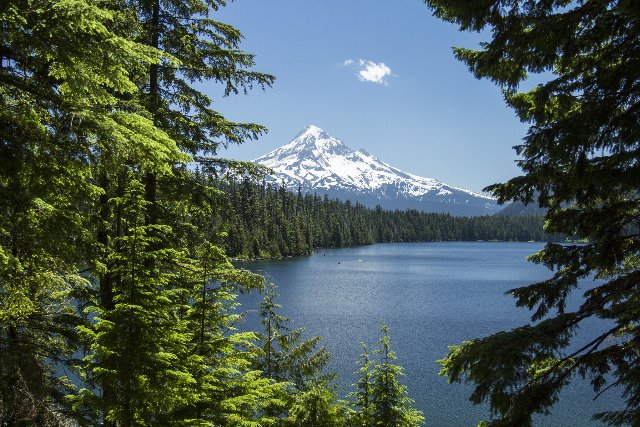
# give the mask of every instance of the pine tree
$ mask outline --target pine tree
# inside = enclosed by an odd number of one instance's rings
[[[413,400],[409,398],[406,387],[399,382],[399,377],[404,375],[402,367],[392,363],[396,358],[395,352],[391,351],[390,346],[389,327],[382,322],[381,329],[380,348],[374,351],[381,357],[380,363],[375,366],[371,372],[370,406],[371,416],[375,427],[416,427],[422,425],[424,418],[421,412],[412,407]]]
[[[120,143],[120,149],[137,153],[140,142],[165,144],[166,152],[171,150],[171,141],[153,130],[149,120],[131,105],[125,109],[119,99],[134,94],[137,88],[128,76],[159,57],[152,50],[129,41],[111,30],[121,17],[118,12],[88,1],[49,1],[36,4],[20,0],[7,0],[0,8],[0,19],[3,29],[0,35],[0,212],[1,219],[0,282],[0,417],[3,423],[63,424],[70,415],[69,401],[63,397],[75,388],[60,372],[69,372],[78,363],[73,358],[78,344],[75,328],[82,319],[82,303],[72,301],[87,294],[88,281],[77,273],[88,266],[94,243],[87,232],[89,201],[100,191],[92,180],[90,164],[99,134],[108,134]]]
[[[190,416],[202,423],[243,422],[239,403],[226,405],[227,400],[238,396],[238,389],[250,390],[247,354],[250,338],[242,335],[224,336],[234,306],[221,303],[232,294],[213,295],[205,289],[203,301],[201,289],[217,279],[202,269],[212,260],[202,259],[216,251],[204,250],[215,237],[208,226],[202,229],[201,213],[212,203],[208,186],[197,182],[184,163],[193,159],[202,163],[199,172],[207,173],[220,162],[207,157],[229,142],[239,143],[264,131],[262,126],[230,122],[210,108],[211,100],[193,86],[203,79],[224,83],[226,94],[248,89],[252,84],[269,85],[274,77],[252,71],[253,57],[238,50],[241,34],[234,28],[209,18],[209,13],[225,3],[214,1],[158,1],[132,1],[128,24],[119,28],[132,42],[156,53],[157,59],[138,69],[131,77],[140,90],[127,101],[144,107],[156,133],[164,136],[178,149],[170,152],[157,144],[142,144],[133,157],[118,156],[121,142],[102,134],[97,169],[103,196],[98,205],[101,220],[97,229],[97,239],[100,245],[99,274],[100,297],[94,331],[85,333],[91,343],[88,367],[100,392],[83,401],[83,405],[97,407],[108,425],[127,425],[163,422],[185,423]],[[139,226],[146,243],[136,251],[127,251],[122,239],[130,239],[131,230],[126,229],[126,213],[117,204],[132,182],[144,182],[144,222]],[[136,312],[144,320],[134,319],[119,307],[138,287],[148,297],[134,303]],[[134,355],[128,354],[126,344],[139,338],[145,344]],[[158,378],[147,388],[129,382]],[[131,264],[140,276],[123,274],[122,268]],[[131,179],[123,177],[122,164],[135,172]],[[152,378],[143,370],[144,365],[156,369]],[[163,364],[154,363],[157,357],[165,358]],[[162,407],[156,404],[159,398],[166,399]],[[193,188],[201,198],[190,196]],[[246,285],[244,281],[233,284],[239,287]],[[143,332],[154,327],[154,333]],[[247,394],[264,391],[259,388]],[[199,224],[192,220],[200,216]]]
[[[256,334],[252,332],[236,332],[234,326],[242,317],[236,310],[237,305],[235,291],[239,288],[246,290],[263,288],[263,278],[255,274],[233,268],[220,248],[205,242],[198,250],[199,267],[195,278],[199,288],[198,300],[188,308],[187,318],[190,330],[195,331],[190,342],[190,352],[198,397],[186,405],[180,416],[192,420],[193,425],[209,425],[234,426],[249,423],[274,423],[265,409],[279,406],[286,385],[265,377],[261,370],[255,370]]]
[[[230,143],[241,143],[264,132],[264,127],[255,124],[231,122],[211,108],[212,99],[196,88],[195,84],[203,79],[224,85],[224,95],[246,91],[256,85],[263,88],[274,82],[274,76],[251,70],[254,65],[254,56],[238,49],[242,36],[236,28],[210,18],[219,8],[225,6],[226,2],[222,0],[197,0],[186,3],[178,0],[139,0],[134,2],[142,26],[137,41],[164,52],[168,58],[159,63],[151,64],[145,79],[140,82],[144,101],[157,126],[167,132],[178,144],[181,149],[203,162],[203,171],[209,170],[211,163],[218,164],[216,160],[203,156],[216,154],[219,149]],[[242,168],[252,166],[242,164]]]
[[[313,385],[308,389],[296,395],[292,404],[289,418],[286,425],[292,427],[339,427],[344,425],[345,421],[346,408],[336,402],[335,394],[325,383],[319,383]]]
[[[533,310],[532,324],[453,347],[443,362],[443,373],[452,381],[473,381],[476,387],[470,398],[475,403],[488,402],[496,418],[491,425],[531,425],[532,414],[546,413],[557,400],[562,389],[576,377],[589,378],[595,397],[609,390],[623,395],[625,406],[595,416],[612,425],[640,423],[640,366],[638,362],[639,315],[637,310],[640,198],[639,187],[640,123],[640,15],[635,1],[489,1],[427,0],[436,16],[459,25],[462,30],[481,31],[490,38],[477,50],[455,48],[456,57],[466,63],[477,78],[488,78],[502,87],[507,103],[530,128],[522,143],[516,147],[523,175],[490,188],[500,199],[536,203],[547,210],[545,231],[583,238],[587,243],[566,245],[550,244],[530,259],[554,270],[550,279],[510,291],[518,305]],[[603,319],[611,328],[583,342],[575,337],[581,325],[593,319]],[[578,307],[568,307],[567,299],[583,280],[598,279],[585,293]],[[522,82],[537,72],[542,82],[529,91],[518,91]]]
[[[123,178],[124,196],[109,200],[118,215],[119,234],[112,240],[114,249],[105,260],[114,279],[111,286],[113,298],[111,307],[95,307],[96,317],[92,328],[81,329],[89,344],[89,353],[85,360],[91,383],[99,385],[102,389],[101,395],[85,389],[78,405],[99,409],[106,424],[128,426],[161,423],[174,410],[194,397],[196,381],[188,372],[185,363],[189,361],[185,342],[192,333],[186,320],[180,317],[176,307],[184,290],[175,284],[176,274],[167,273],[161,274],[154,270],[167,263],[183,258],[178,251],[156,249],[158,232],[169,233],[168,227],[146,224],[148,203],[145,199],[143,175],[130,171]],[[104,394],[105,388],[110,394]]]
[[[274,301],[277,296],[275,285],[269,284],[264,291],[264,298],[260,305],[261,321],[264,329],[260,337],[262,347],[255,364],[256,369],[260,370],[265,377],[279,384],[285,385],[280,394],[275,394],[281,401],[274,399],[264,407],[265,413],[278,421],[275,425],[284,427],[304,425],[315,426],[326,422],[328,426],[341,424],[347,409],[336,402],[336,397],[331,383],[335,378],[335,374],[322,373],[329,359],[329,352],[323,347],[318,348],[321,337],[302,338],[303,328],[292,330],[288,327],[290,320],[278,312],[281,306]]]
[[[290,320],[276,311],[281,308],[280,304],[275,303],[274,299],[277,297],[275,286],[271,283],[264,291],[264,295],[263,300],[260,304],[260,312],[261,322],[264,328],[263,337],[263,346],[262,355],[260,359],[260,366],[266,377],[275,379],[280,378],[284,378],[283,369],[281,365],[278,343],[278,337],[282,334],[288,332],[287,324]]]
[[[257,365],[268,377],[280,382],[288,382],[293,386],[295,391],[304,390],[312,385],[328,381],[332,378],[332,374],[323,374],[322,372],[329,360],[330,355],[324,347],[317,348],[321,340],[319,336],[303,339],[304,328],[291,330],[288,326],[290,319],[277,312],[282,307],[273,300],[277,297],[275,285],[271,284],[264,290],[264,298],[260,305],[260,313],[264,330],[261,338],[263,351]]]
[[[214,154],[222,144],[238,143],[265,130],[258,125],[229,122],[210,108],[210,100],[191,86],[202,78],[225,83],[227,93],[271,83],[273,77],[252,71],[253,57],[238,50],[241,34],[232,27],[209,19],[209,10],[225,2],[128,2],[50,1],[38,3],[10,0],[0,6],[3,30],[0,36],[0,199],[1,235],[0,260],[0,422],[10,425],[61,425],[74,418],[77,423],[112,425],[242,425],[265,422],[262,407],[284,387],[254,371],[255,334],[233,333],[234,290],[262,287],[262,281],[245,272],[234,270],[214,243],[221,232],[203,219],[218,207],[212,186],[199,183],[185,165],[192,155]],[[75,385],[60,373],[76,369]],[[226,162],[227,167],[254,170],[251,165]],[[216,160],[198,158],[209,166],[221,163]],[[81,351],[86,353],[84,360],[74,360]]]
[[[195,211],[177,187],[188,187],[192,176],[182,165],[190,158],[177,148],[175,129],[161,124],[158,109],[149,114],[142,105],[155,106],[137,91],[155,68],[179,64],[174,57],[142,42],[143,31],[139,21],[115,2],[104,3],[51,1],[37,8],[25,1],[10,1],[1,6],[3,28],[0,55],[3,154],[2,186],[3,244],[0,394],[3,422],[62,423],[72,401],[77,416],[111,425],[181,422],[176,413],[202,396],[195,396],[196,374],[201,366],[190,357],[189,350],[194,337],[189,322],[190,300],[197,291],[188,280],[199,255],[188,247],[203,237],[189,217]],[[251,381],[249,353],[236,347],[250,339],[231,336],[227,358],[214,358],[218,370],[238,369],[236,383],[229,381],[223,394],[229,398],[241,396],[233,388],[245,387],[248,395],[264,392],[272,383],[253,388],[260,380]],[[269,82],[272,77],[234,68],[234,57],[242,67],[251,65],[250,56],[234,50],[240,36],[232,27],[211,23],[231,38],[227,69],[216,68],[221,64],[209,64],[209,73],[218,70],[230,89],[254,81]],[[196,126],[216,128],[236,142],[262,128],[225,122],[222,117],[200,105],[194,108],[210,123]],[[79,377],[87,385],[78,396],[63,397],[74,389],[58,372],[82,364],[72,358],[78,348],[75,328],[79,329],[89,351]],[[179,79],[172,81],[195,102],[205,102]],[[100,289],[92,289],[86,279],[77,274],[79,267],[92,275]],[[219,327],[223,329],[226,308],[215,305]],[[221,51],[206,43],[209,57],[222,58]],[[186,26],[202,33],[203,26]],[[200,13],[206,15],[208,10],[200,4]]]
[[[361,342],[362,351],[359,363],[360,367],[357,373],[358,377],[358,382],[352,385],[357,390],[349,394],[350,398],[355,399],[351,404],[355,412],[350,415],[349,425],[356,427],[373,427],[375,424],[372,411],[372,372],[374,363],[371,359],[367,346]]]

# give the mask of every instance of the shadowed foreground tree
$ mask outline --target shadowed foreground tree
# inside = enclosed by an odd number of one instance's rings
[[[640,7],[632,0],[480,1],[426,0],[436,16],[459,25],[463,31],[486,31],[491,38],[477,50],[455,48],[455,56],[467,64],[476,77],[490,79],[502,88],[507,103],[530,128],[522,144],[516,147],[523,175],[489,188],[503,202],[510,200],[532,203],[537,198],[540,207],[547,208],[546,231],[589,239],[586,245],[549,244],[530,259],[553,269],[553,276],[547,280],[510,291],[518,305],[533,310],[532,324],[453,347],[442,363],[443,373],[452,381],[470,381],[476,384],[470,399],[475,403],[488,402],[495,417],[489,425],[529,426],[534,413],[545,413],[557,400],[562,388],[577,377],[590,380],[595,397],[607,391],[623,394],[624,408],[594,415],[611,425],[640,424],[640,332],[639,328],[640,242]],[[595,286],[585,292],[578,307],[567,307],[568,294],[577,290],[580,279],[598,278]],[[596,317],[608,326],[589,340],[576,335],[581,325]],[[546,81],[528,91],[518,92],[519,85],[532,73],[540,73]]]
[[[250,164],[213,159],[218,147],[252,138],[264,131],[262,126],[232,122],[210,108],[211,100],[194,87],[204,80],[222,83],[229,94],[271,84],[274,77],[253,71],[253,56],[240,50],[241,34],[234,28],[207,17],[225,1],[136,1],[46,0],[42,1],[8,0],[0,3],[0,298],[0,425],[93,425],[116,426],[163,425],[244,425],[264,422],[261,407],[282,387],[252,368],[255,334],[234,332],[236,292],[262,287],[262,278],[233,268],[216,242],[221,229],[201,225],[219,207],[215,189],[197,182],[187,163],[193,161],[254,169]]]
[[[143,64],[155,61],[155,52],[119,36],[112,30],[123,15],[91,1],[37,1],[7,0],[0,5],[0,169],[0,425],[65,425],[70,415],[69,401],[65,396],[75,388],[67,375],[77,363],[77,325],[82,321],[81,304],[71,302],[87,294],[88,282],[78,272],[86,268],[91,246],[87,233],[88,203],[100,194],[90,178],[89,162],[96,151],[96,134],[105,134],[120,141],[120,148],[132,157],[140,155],[140,141],[160,142],[146,117],[130,105],[124,109],[118,100],[136,93],[136,87],[127,76]]]
[[[331,381],[334,375],[325,373],[323,371],[330,359],[330,354],[321,343],[321,336],[315,336],[308,338],[303,337],[304,328],[292,329],[288,327],[290,319],[279,313],[282,305],[275,303],[275,298],[278,296],[275,285],[271,283],[265,288],[263,300],[260,304],[260,310],[261,322],[264,328],[260,339],[262,346],[262,352],[257,361],[257,367],[264,372],[265,376],[276,381],[288,382],[298,391],[307,389],[314,383]]]

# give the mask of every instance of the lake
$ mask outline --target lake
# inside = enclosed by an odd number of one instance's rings
[[[321,335],[333,356],[329,369],[338,372],[341,395],[352,391],[350,384],[355,382],[356,362],[360,353],[359,342],[364,341],[371,348],[376,346],[379,335],[379,324],[383,320],[390,326],[391,344],[398,357],[397,363],[405,368],[407,375],[403,379],[417,408],[424,412],[427,426],[475,426],[479,420],[490,418],[487,406],[473,406],[468,400],[471,386],[458,384],[448,384],[445,378],[438,375],[440,367],[435,361],[447,354],[447,347],[466,340],[513,328],[529,322],[529,311],[515,307],[513,298],[504,294],[507,290],[547,278],[551,275],[546,268],[526,261],[525,257],[542,249],[542,243],[462,242],[438,242],[434,243],[396,243],[337,249],[319,249],[312,256],[270,261],[240,262],[236,266],[265,274],[278,286],[279,302],[283,307],[283,313],[292,319],[292,327],[304,326],[308,335]],[[587,384],[579,384],[567,388],[549,416],[535,418],[535,426],[574,426],[603,425],[590,420],[590,414],[612,407],[621,400],[609,393],[595,401]],[[242,299],[243,307],[248,310],[247,325],[253,327],[259,322],[255,310],[260,300],[260,295],[244,295]],[[592,321],[582,328],[580,342],[604,329],[606,325]],[[577,291],[570,305],[575,305],[582,293]]]

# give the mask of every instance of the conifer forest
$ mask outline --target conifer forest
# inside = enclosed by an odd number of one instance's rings
[[[419,425],[422,419],[398,379],[403,369],[395,365],[387,327],[383,325],[375,356],[363,351],[362,377],[351,400],[339,402],[329,373],[322,371],[329,357],[318,337],[306,338],[300,329],[290,330],[275,301],[275,289],[265,288],[263,277],[232,267],[220,241],[228,217],[218,189],[197,176],[190,167],[195,164],[206,174],[221,168],[238,175],[252,171],[253,164],[220,159],[219,152],[227,145],[255,139],[266,130],[258,124],[231,122],[211,108],[211,100],[194,85],[203,79],[221,84],[227,95],[272,85],[274,76],[254,70],[253,56],[240,50],[240,31],[208,16],[225,2],[216,0],[119,2],[84,0],[6,1],[0,6],[0,271],[0,425],[5,426],[332,426],[354,421],[355,425]],[[235,299],[238,292],[264,292],[263,330],[241,333],[233,328],[241,313]]]
[[[259,275],[232,265],[234,258],[274,258],[310,254],[314,249],[379,243],[476,240],[548,242],[532,261],[552,268],[552,279],[510,291],[516,305],[531,310],[531,325],[454,345],[439,363],[448,381],[471,383],[471,403],[488,405],[491,417],[482,426],[532,426],[534,415],[547,413],[570,381],[587,381],[596,395],[614,387],[621,391],[623,407],[594,415],[611,426],[640,424],[640,311],[637,306],[640,284],[640,11],[635,0],[521,1],[425,0],[424,10],[466,31],[485,31],[490,40],[475,49],[456,48],[453,53],[477,77],[493,81],[529,131],[517,149],[522,175],[488,189],[501,201],[540,205],[546,216],[494,216],[464,217],[414,211],[388,211],[314,194],[296,193],[263,181],[265,170],[252,163],[225,158],[225,148],[260,138],[268,130],[260,124],[230,120],[217,111],[201,84],[217,85],[225,96],[270,89],[277,77],[257,68],[253,54],[243,51],[241,30],[214,18],[226,0],[1,0],[0,17],[0,427],[50,426],[395,427],[429,426],[429,414],[417,409],[403,380],[404,370],[394,351],[393,329],[381,321],[376,342],[366,342],[352,366],[358,380],[347,390],[338,390],[323,340],[293,325],[278,302],[277,288]],[[260,293],[260,329],[246,332],[235,327],[246,309],[237,302],[240,293]],[[581,321],[604,318],[612,327],[584,346],[571,342]],[[582,294],[578,309],[567,309],[567,298],[586,277],[597,277],[598,285]],[[548,72],[548,81],[525,91],[519,89],[528,73]]]
[[[329,198],[325,195],[295,193],[286,191],[284,187],[244,178],[240,180],[212,181],[213,186],[223,190],[222,201],[227,208],[221,210],[215,223],[226,225],[226,234],[222,241],[227,255],[236,258],[275,258],[310,254],[314,248],[336,248],[377,243],[400,242],[457,241],[564,241],[565,237],[558,234],[553,235],[545,233],[543,228],[544,218],[539,215],[526,215],[516,216],[500,215],[469,217],[459,217],[444,213],[430,213],[413,210],[395,211],[384,210],[379,207],[369,208],[361,204]]]

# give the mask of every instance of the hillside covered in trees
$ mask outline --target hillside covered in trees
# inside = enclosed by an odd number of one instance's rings
[[[210,184],[224,191],[222,197],[227,208],[219,212],[219,217],[214,223],[225,224],[227,232],[223,242],[229,256],[243,258],[269,258],[310,254],[313,248],[340,247],[391,242],[466,241],[558,241],[562,237],[543,233],[543,216],[528,215],[516,216],[500,215],[469,217],[459,217],[448,214],[419,212],[415,210],[395,211],[384,210],[379,207],[372,209],[361,204],[342,201],[324,196],[289,192],[282,186],[275,187],[267,183],[258,184],[246,176],[242,181],[233,180],[217,181]]]

